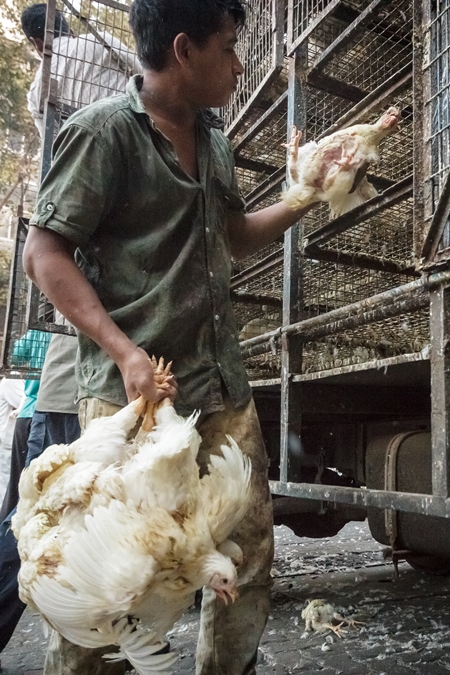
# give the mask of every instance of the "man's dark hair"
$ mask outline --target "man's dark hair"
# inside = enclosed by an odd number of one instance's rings
[[[147,68],[157,71],[162,71],[166,62],[168,52],[176,36],[180,33],[185,33],[200,47],[204,46],[211,35],[221,29],[223,21],[226,15],[231,15],[238,27],[245,24],[245,9],[240,0],[134,0],[130,9],[130,23],[136,43],[137,54],[142,65]]]
[[[21,16],[21,21],[22,29],[28,39],[32,38],[44,41],[45,35],[45,26],[47,5],[43,2],[38,4],[34,4],[24,10]],[[62,13],[58,10],[55,11],[54,36],[58,37],[62,35],[67,35],[70,33],[68,24]]]

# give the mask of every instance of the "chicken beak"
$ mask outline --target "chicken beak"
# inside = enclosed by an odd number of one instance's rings
[[[234,589],[228,593],[232,603],[233,603],[239,598],[239,594],[237,590],[238,589]]]
[[[236,588],[233,589],[229,590],[218,589],[214,589],[216,596],[217,597],[223,600],[226,605],[228,605],[228,600],[230,599],[233,604],[235,601],[239,596],[238,592]]]
[[[228,603],[228,597],[226,593],[221,589],[214,589],[214,591],[216,595],[216,597],[222,599],[227,606]]]

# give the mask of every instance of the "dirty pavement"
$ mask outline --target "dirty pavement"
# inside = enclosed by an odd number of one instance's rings
[[[296,537],[287,527],[276,527],[276,552],[273,570],[274,580],[272,611],[260,648],[258,675],[285,675],[299,673],[306,675],[441,675],[450,673],[450,577],[434,577],[414,570],[404,562],[399,565],[399,580],[394,580],[393,565],[383,559],[382,546],[373,540],[366,523],[350,523],[334,538],[316,540]],[[2,654],[2,675],[41,675],[46,643],[39,618],[30,612],[26,612],[6,650]],[[346,632],[340,638],[329,631],[324,633],[305,633],[301,612],[307,599],[324,597],[343,616],[365,622],[356,628],[342,626]],[[193,607],[170,634],[171,646],[181,655],[173,674],[193,674],[199,610]]]

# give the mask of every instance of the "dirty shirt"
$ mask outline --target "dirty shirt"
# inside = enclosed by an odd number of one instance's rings
[[[247,403],[251,393],[240,355],[236,325],[229,293],[231,263],[226,224],[229,211],[245,209],[237,188],[232,151],[228,141],[219,129],[217,119],[209,110],[199,113],[197,123],[198,181],[186,174],[180,166],[171,143],[157,130],[138,96],[143,77],[136,75],[129,80],[126,94],[105,98],[75,113],[60,131],[53,148],[53,165],[42,184],[36,209],[29,224],[53,230],[77,245],[76,260],[113,320],[132,341],[152,355],[173,361],[173,371],[180,386],[176,406],[181,415],[198,408],[205,413],[223,409],[223,383],[236,406]],[[120,371],[103,350],[80,333],[77,372],[80,397],[97,397],[123,406],[127,401]]]

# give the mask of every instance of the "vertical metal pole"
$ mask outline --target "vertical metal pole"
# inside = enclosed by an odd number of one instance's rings
[[[45,103],[44,112],[44,134],[41,146],[41,156],[40,179],[42,183],[51,166],[52,154],[52,148],[55,135],[57,116],[58,116],[55,104],[47,100]]]
[[[430,292],[431,372],[431,394],[432,460],[432,495],[447,498],[449,495],[450,473],[449,455],[450,427],[449,421],[450,405],[450,288],[440,287]]]
[[[56,8],[56,0],[47,0],[46,22],[42,62],[42,69],[40,99],[40,110],[43,111],[46,99],[47,99],[50,85],[51,73],[51,65],[53,50],[54,28]]]
[[[273,43],[273,67],[276,68],[282,65],[285,51],[284,38],[285,34],[284,27],[285,7],[283,2],[279,2],[279,0],[273,0],[272,11],[272,30],[274,42]]]
[[[413,96],[414,106],[413,129],[413,176],[414,194],[413,217],[413,252],[416,259],[420,259],[424,240],[424,146],[424,81],[423,58],[423,35],[424,31],[422,6],[423,0],[413,0]]]
[[[292,471],[291,460],[289,456],[289,430],[300,433],[301,421],[301,385],[292,383],[292,374],[301,372],[302,346],[298,336],[284,336],[282,343],[281,368],[280,457],[280,481],[299,480],[300,476]],[[283,325],[287,325],[300,320],[302,313],[302,260],[300,245],[303,238],[303,229],[300,223],[292,227],[285,233],[284,246]],[[290,137],[293,123],[300,129],[306,129],[306,88],[305,83],[307,59],[306,47],[301,47],[290,61],[288,79],[288,142]]]

